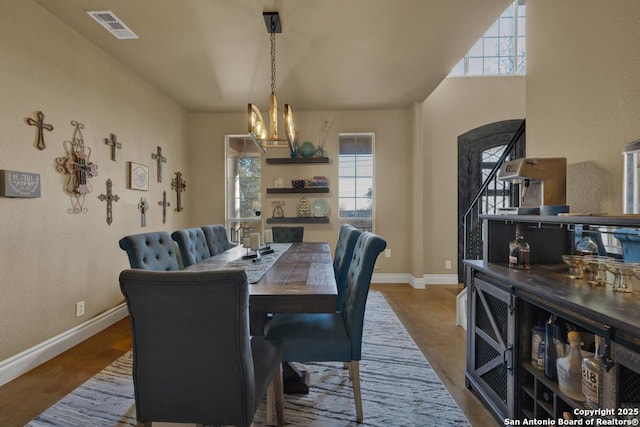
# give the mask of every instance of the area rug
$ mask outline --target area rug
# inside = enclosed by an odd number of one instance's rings
[[[364,420],[363,424],[357,424],[352,389],[346,370],[342,370],[342,363],[295,364],[300,369],[311,373],[310,393],[306,395],[285,395],[285,418],[287,425],[312,427],[379,426],[469,426],[468,421],[381,294],[371,291],[367,303],[362,353],[363,358],[360,364]],[[63,426],[67,427],[84,426],[136,426],[134,397],[131,376],[131,354],[130,351],[26,425],[35,427],[46,426]],[[266,426],[264,401],[256,414],[253,426]]]

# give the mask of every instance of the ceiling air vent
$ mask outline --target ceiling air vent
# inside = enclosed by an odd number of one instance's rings
[[[87,14],[90,16],[105,28],[118,39],[138,39],[139,37],[132,31],[110,10],[106,10],[102,11],[87,11]]]

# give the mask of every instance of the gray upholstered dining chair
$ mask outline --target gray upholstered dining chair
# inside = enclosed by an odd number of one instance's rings
[[[356,242],[361,233],[358,229],[347,224],[340,225],[339,235],[334,255],[333,267],[334,271],[338,294],[337,303],[337,311],[342,311],[346,286],[346,281]]]
[[[127,252],[131,268],[140,269],[162,271],[172,271],[180,269],[179,262],[174,242],[168,232],[164,231],[152,232],[126,236],[119,240],[119,247]]]
[[[282,347],[280,342],[249,336],[249,294],[246,273],[241,270],[225,270],[198,272],[163,272],[136,270],[125,270],[119,275],[120,287],[129,309],[133,346],[133,379],[137,420],[139,424],[149,425],[153,422],[193,423],[207,425],[224,425],[251,426],[257,408],[272,382],[278,425],[284,425],[281,367]]]
[[[319,362],[338,361],[347,362],[352,381],[358,423],[363,421],[363,414],[359,373],[359,362],[361,358],[365,307],[372,275],[377,257],[386,247],[386,240],[370,232],[364,232],[358,238],[347,277],[347,285],[343,311],[332,313],[311,313],[275,314],[267,327],[266,339],[282,340],[284,348],[283,362]]]
[[[273,243],[294,243],[303,241],[304,233],[304,227],[300,226],[272,226]]]
[[[187,267],[203,260],[212,257],[208,247],[203,230],[198,227],[196,228],[190,228],[174,231],[171,235],[178,245],[184,267]]]
[[[217,224],[213,225],[207,225],[201,227],[203,231],[211,256],[217,255],[223,253],[223,252],[236,246],[236,244],[232,243],[228,240],[227,231],[223,224]]]

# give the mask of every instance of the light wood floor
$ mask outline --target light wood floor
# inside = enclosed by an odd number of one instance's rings
[[[499,425],[473,393],[465,388],[463,370],[465,362],[465,329],[455,326],[456,308],[456,296],[462,289],[459,285],[429,286],[423,290],[417,290],[406,284],[372,285],[372,290],[380,291],[385,297],[473,426],[490,426]],[[22,426],[130,349],[131,343],[128,319],[124,319],[95,336],[5,385],[0,388],[0,427]]]

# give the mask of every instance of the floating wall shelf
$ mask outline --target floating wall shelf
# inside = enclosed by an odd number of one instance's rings
[[[302,193],[329,193],[329,187],[319,187],[313,188],[314,187],[304,188],[267,188],[266,191],[267,194],[279,194]]]
[[[266,223],[269,224],[282,224],[305,223],[329,223],[329,218],[325,216],[326,217],[277,217],[267,218]]]
[[[284,157],[282,158],[266,158],[266,164],[294,164],[315,163],[329,163],[329,158],[327,157],[298,158]]]

